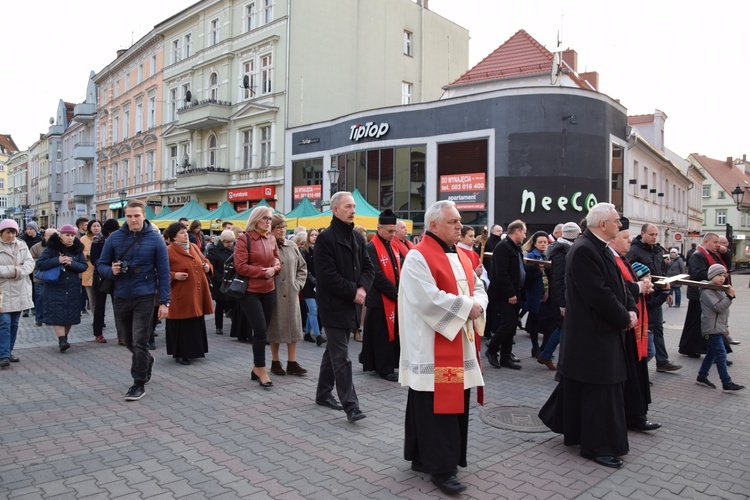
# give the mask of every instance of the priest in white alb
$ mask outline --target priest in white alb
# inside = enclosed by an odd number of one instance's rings
[[[398,299],[400,334],[400,361],[399,380],[402,386],[409,387],[406,411],[404,459],[411,461],[412,470],[431,474],[431,481],[445,493],[456,494],[467,488],[456,478],[457,466],[466,467],[470,395],[471,387],[478,387],[480,405],[483,382],[479,361],[478,350],[488,298],[481,281],[477,279],[469,259],[455,247],[461,236],[461,216],[452,201],[442,200],[426,209],[424,220],[426,230],[419,244],[407,255],[402,268]]]

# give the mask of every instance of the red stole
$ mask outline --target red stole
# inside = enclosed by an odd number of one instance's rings
[[[638,311],[638,323],[634,329],[634,333],[636,338],[637,352],[639,361],[647,357],[648,351],[648,314],[646,306],[646,298],[640,293],[636,299],[636,303]],[[639,282],[629,263],[619,255],[615,255],[615,259],[622,275],[623,279],[632,282]]]
[[[394,237],[392,240],[392,246],[396,248],[398,254],[403,260],[410,249],[415,248],[414,244],[408,240],[402,241]]]
[[[461,414],[465,412],[464,403],[464,371],[463,348],[463,333],[461,332],[451,341],[439,333],[435,331],[434,390],[434,413],[439,414]],[[450,262],[444,250],[436,240],[429,236],[424,236],[415,249],[423,254],[438,288],[448,293],[455,295],[459,294],[457,281]],[[470,296],[473,295],[474,275],[469,259],[461,252],[457,252],[467,280]],[[478,387],[478,393],[479,403],[483,404],[483,394],[482,387]],[[477,348],[479,344],[475,330],[473,333]]]
[[[372,240],[373,244],[375,248],[381,270],[387,279],[395,286],[396,284],[396,278],[391,260],[386,248],[383,242],[377,234]],[[396,302],[383,294],[381,295],[384,307],[386,321],[388,328],[389,341],[393,342],[395,339]],[[397,258],[395,264],[398,272],[400,275],[400,259]],[[391,241],[391,246],[394,256],[398,254]]]

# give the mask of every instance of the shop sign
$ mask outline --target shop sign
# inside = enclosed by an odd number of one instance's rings
[[[150,196],[148,197],[147,198],[147,205],[150,206],[162,206],[162,200],[161,196]]]
[[[555,200],[549,196],[542,196],[540,200],[540,208],[546,211],[550,211],[554,202],[558,209],[563,212],[567,211],[569,207],[578,212],[588,212],[592,207],[598,203],[596,196],[592,192],[584,197],[583,192],[574,192],[569,198],[565,196],[560,196]],[[528,208],[528,213],[535,213],[537,206],[537,197],[534,192],[524,189],[521,198],[521,203],[520,212],[525,214]]]
[[[252,200],[269,199],[275,199],[276,195],[276,186],[257,186],[255,187],[239,188],[227,190],[227,197],[228,201]]]
[[[682,233],[674,233],[673,237],[675,241],[681,241],[683,237]]]
[[[293,186],[293,200],[302,200],[306,195],[309,200],[318,200],[322,199],[322,187],[320,184],[310,185]]]
[[[440,200],[449,200],[455,202],[458,210],[486,210],[486,173],[469,173],[467,174],[458,174],[444,175],[440,176]]]
[[[191,195],[173,195],[168,197],[167,205],[185,205],[191,201]]]
[[[298,142],[298,145],[302,146],[303,145],[307,145],[320,142],[320,138],[309,138],[307,139],[303,139]]]
[[[349,139],[356,142],[363,138],[372,138],[377,139],[383,136],[388,132],[390,127],[388,123],[383,123],[377,124],[373,122],[368,122],[365,124],[358,124],[352,125]]]
[[[88,211],[88,208],[86,204],[76,204],[75,207],[75,211],[76,215],[80,216],[87,215]]]

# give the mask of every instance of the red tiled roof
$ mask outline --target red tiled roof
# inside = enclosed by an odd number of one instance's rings
[[[448,86],[474,83],[482,81],[495,80],[534,74],[549,73],[552,67],[553,54],[528,34],[525,30],[521,29],[494,51]]]
[[[70,124],[73,118],[74,114],[74,109],[75,105],[74,103],[64,102],[66,108],[67,122],[69,124]]]
[[[636,125],[650,123],[654,122],[654,114],[649,114],[647,115],[635,115],[627,117],[627,121],[628,125]]]
[[[0,149],[4,149],[6,153],[14,153],[19,151],[17,146],[13,140],[10,134],[0,134]]]
[[[705,169],[706,173],[718,183],[725,192],[731,196],[731,192],[735,189],[737,185],[744,189],[746,193],[742,203],[743,206],[750,206],[750,195],[747,189],[750,188],[750,172],[743,173],[739,168],[735,166],[733,161],[721,160],[714,159],[695,153],[689,155],[701,166]]]

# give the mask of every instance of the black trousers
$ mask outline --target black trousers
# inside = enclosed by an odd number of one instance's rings
[[[335,385],[340,402],[347,413],[359,407],[359,402],[353,385],[352,370],[352,363],[348,351],[349,338],[352,330],[324,326],[327,340],[322,358],[316,394],[316,399],[323,400],[328,398],[331,394]]]
[[[499,317],[498,329],[493,334],[488,346],[488,351],[495,354],[499,352],[501,360],[510,358],[512,352],[513,340],[516,332],[520,307],[520,303],[511,304],[505,299],[495,303],[497,313]]]
[[[115,297],[113,302],[115,318],[118,335],[125,343],[127,347],[132,353],[131,372],[135,385],[144,385],[148,377],[148,366],[151,358],[148,348],[148,340],[152,330],[151,325],[154,308],[154,295],[147,295],[131,300],[127,300]]]
[[[247,292],[239,302],[240,307],[251,327],[253,331],[252,342],[254,366],[260,368],[266,366],[265,361],[265,356],[267,332],[276,298],[276,293],[274,291],[266,293],[261,293]]]

